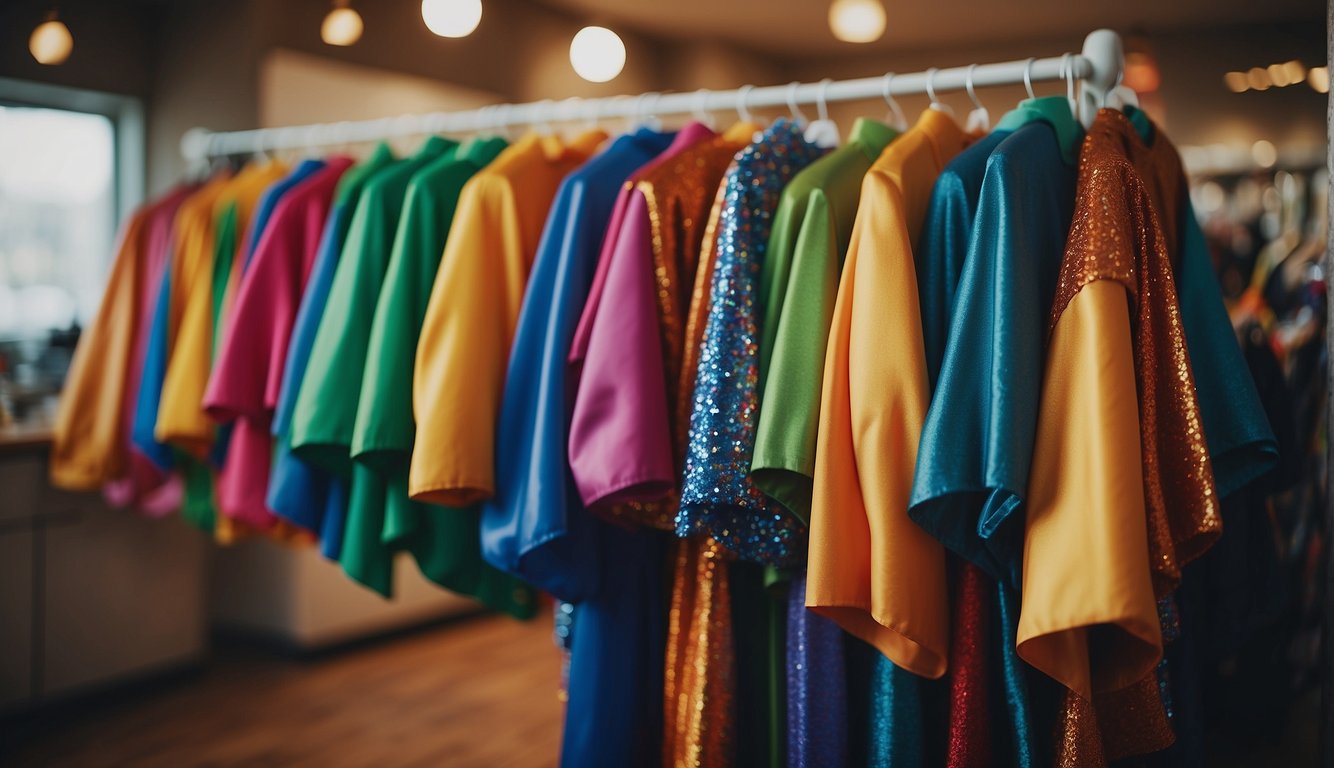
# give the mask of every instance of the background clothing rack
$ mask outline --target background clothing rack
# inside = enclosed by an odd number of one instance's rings
[[[520,104],[493,105],[475,110],[408,115],[374,120],[256,129],[231,132],[213,132],[200,128],[191,129],[182,138],[181,150],[186,159],[195,162],[214,157],[365,142],[412,135],[468,132],[506,127],[708,112],[794,106],[800,104],[870,100],[893,96],[964,90],[970,79],[974,87],[1055,81],[1071,77],[1082,81],[1081,105],[1090,112],[1103,104],[1106,94],[1119,84],[1123,68],[1123,50],[1119,34],[1102,28],[1087,35],[1081,54],[939,69],[840,81],[760,87],[747,86],[737,90],[663,94],[655,93],[594,99],[547,100]]]

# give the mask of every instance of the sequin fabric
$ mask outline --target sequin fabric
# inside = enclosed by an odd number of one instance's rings
[[[1187,352],[1167,238],[1148,191],[1126,152],[1134,130],[1115,110],[1102,110],[1090,129],[1082,151],[1075,212],[1048,329],[1050,335],[1063,311],[1079,290],[1097,279],[1121,282],[1130,298],[1137,387],[1140,399],[1141,448],[1151,564],[1156,596],[1166,595],[1179,585],[1182,565],[1203,553],[1221,533],[1221,522],[1211,463],[1203,432],[1193,376]]]
[[[847,727],[848,707],[843,646],[844,637],[840,628],[830,620],[805,609],[806,575],[802,572],[795,576],[789,588],[786,641],[787,767],[792,768],[819,768],[823,766],[842,766],[847,764]]]
[[[669,609],[664,686],[664,740],[663,765],[669,768],[707,768],[734,765],[736,757],[736,665],[732,627],[728,554],[709,537],[696,536],[676,542],[674,585]]]
[[[1056,768],[1105,768],[1107,762],[1103,750],[1096,714],[1092,703],[1070,690],[1065,690],[1056,735],[1056,746],[1053,764]]]
[[[801,544],[803,526],[764,496],[748,477],[758,423],[760,316],[757,285],[775,213],[784,187],[799,171],[824,154],[824,150],[805,140],[795,123],[780,118],[739,155],[725,178],[723,211],[717,235],[717,256],[710,293],[710,307],[699,357],[688,437],[680,508],[675,521],[678,536],[706,533],[743,559],[775,565],[793,565],[804,553]]]
[[[956,600],[950,658],[950,704],[947,758],[947,768],[983,768],[991,764],[994,747],[992,743],[988,710],[989,692],[988,656],[991,646],[990,603],[995,590],[988,577],[974,564],[966,563],[963,568]]]
[[[647,203],[652,241],[653,264],[668,401],[678,405],[672,409],[679,421],[673,426],[675,454],[682,455],[689,410],[680,404],[688,401],[692,386],[683,386],[683,358],[692,346],[686,342],[688,313],[703,255],[713,244],[708,228],[718,188],[735,154],[745,148],[749,142],[739,141],[730,132],[699,143],[635,176],[631,182]],[[593,510],[614,522],[645,525],[663,530],[675,530],[676,498],[658,502],[636,502],[597,508]],[[693,382],[695,369],[689,365],[688,381]]]

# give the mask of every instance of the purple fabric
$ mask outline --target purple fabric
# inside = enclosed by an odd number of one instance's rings
[[[789,591],[787,638],[787,711],[788,731],[787,764],[789,768],[834,767],[847,765],[847,699],[843,632],[833,622],[806,609],[806,575],[804,571],[794,578]]]

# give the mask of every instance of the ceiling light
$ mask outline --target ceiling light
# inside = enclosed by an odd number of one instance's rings
[[[623,69],[626,59],[626,50],[623,42],[617,34],[611,30],[600,26],[589,26],[582,29],[573,37],[570,47],[570,62],[576,73],[582,78],[591,82],[607,82],[616,77]]]
[[[439,36],[451,38],[462,38],[472,33],[480,23],[482,12],[481,0],[423,0],[421,5],[422,17],[430,31]]]
[[[349,7],[351,0],[334,0],[334,7],[326,16],[321,26],[321,38],[326,44],[336,46],[349,46],[357,42],[363,33],[363,21],[359,14]]]
[[[1256,90],[1266,90],[1270,88],[1272,84],[1267,71],[1263,68],[1255,67],[1248,71],[1247,76],[1250,87]]]
[[[1252,158],[1260,168],[1270,168],[1274,166],[1277,160],[1277,152],[1275,147],[1271,142],[1261,139],[1253,143],[1251,150]]]
[[[1329,93],[1329,68],[1325,66],[1311,68],[1307,74],[1307,81],[1311,88],[1320,93]]]
[[[1234,71],[1225,74],[1224,81],[1228,89],[1235,93],[1242,93],[1249,89],[1246,72]]]
[[[1297,84],[1303,82],[1306,78],[1306,70],[1299,60],[1290,60],[1283,65],[1289,85]]]
[[[58,65],[64,63],[72,52],[73,42],[71,32],[57,17],[56,12],[52,11],[46,18],[46,20],[35,28],[30,37],[29,48],[32,55],[37,62],[44,65]]]
[[[886,11],[879,0],[833,0],[829,10],[829,25],[835,37],[841,41],[855,43],[868,43],[879,39],[884,33],[886,26]]]

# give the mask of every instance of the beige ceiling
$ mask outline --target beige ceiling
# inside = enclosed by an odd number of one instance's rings
[[[1100,27],[1164,30],[1206,24],[1261,23],[1309,18],[1321,24],[1324,3],[1315,0],[883,0],[888,16],[887,32],[879,41],[862,46],[835,41],[827,24],[828,0],[542,0],[546,3],[601,23],[622,24],[647,33],[676,38],[704,36],[739,43],[750,49],[781,55],[859,53],[880,50],[915,50],[931,46],[1045,38],[1082,33]]]

